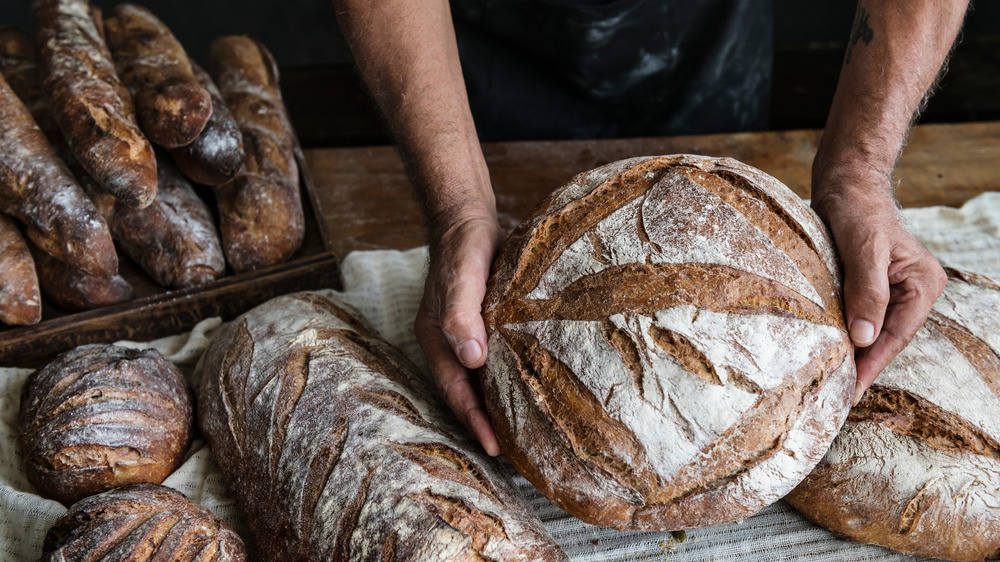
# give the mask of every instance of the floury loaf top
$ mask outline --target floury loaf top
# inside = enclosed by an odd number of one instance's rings
[[[554,193],[512,233],[495,264],[485,303],[489,358],[482,374],[485,398],[503,450],[522,474],[555,504],[587,522],[624,529],[676,529],[718,524],[748,516],[786,494],[818,463],[847,416],[855,380],[853,349],[843,322],[837,257],[824,226],[803,201],[775,178],[732,159],[679,155],[623,160],[580,175]]]

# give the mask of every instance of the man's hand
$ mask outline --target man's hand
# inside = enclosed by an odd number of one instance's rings
[[[504,235],[494,214],[486,213],[457,221],[441,233],[431,246],[431,259],[423,297],[414,326],[416,338],[423,350],[441,396],[462,423],[482,445],[488,454],[495,456],[501,452],[488,417],[478,393],[478,381],[470,375],[470,370],[482,366],[486,359],[486,334],[481,313],[481,307],[492,262]]]
[[[823,197],[813,199],[813,207],[829,227],[842,260],[844,271],[844,298],[846,323],[856,350],[857,379],[853,404],[857,404],[883,368],[904,348],[924,322],[933,304],[943,291],[947,278],[943,269],[936,259],[905,227],[901,214],[885,190],[879,188],[862,191],[862,195],[849,195],[858,192],[848,188],[827,188]]]

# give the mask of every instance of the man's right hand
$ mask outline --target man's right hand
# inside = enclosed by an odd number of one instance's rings
[[[495,214],[485,211],[453,221],[435,234],[430,247],[430,263],[423,296],[414,325],[415,335],[424,353],[441,396],[460,421],[482,445],[488,454],[495,456],[501,452],[478,390],[478,381],[471,370],[482,366],[487,358],[486,334],[481,312],[491,265],[504,236]]]

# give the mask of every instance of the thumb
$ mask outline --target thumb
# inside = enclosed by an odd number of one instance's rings
[[[845,259],[844,297],[846,322],[850,337],[855,346],[866,347],[873,344],[881,331],[890,297],[888,267],[879,267],[876,260],[867,260],[856,255],[853,259]]]

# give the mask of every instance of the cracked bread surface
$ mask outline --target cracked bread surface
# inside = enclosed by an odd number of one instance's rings
[[[855,541],[878,544],[903,553],[952,560],[1000,559],[1000,332],[1000,286],[987,278],[972,273],[948,269],[949,281],[921,330],[879,376],[858,405],[851,410],[845,426],[818,467],[786,498],[790,504],[810,519],[840,535]]]
[[[751,515],[791,490],[821,458],[846,417],[855,377],[852,347],[844,327],[839,282],[839,261],[824,226],[800,198],[771,176],[732,159],[675,155],[621,160],[579,175],[540,204],[535,213],[512,233],[495,264],[484,305],[490,355],[481,375],[486,403],[503,450],[517,469],[544,495],[561,508],[589,523],[624,529],[672,530],[725,523]]]

